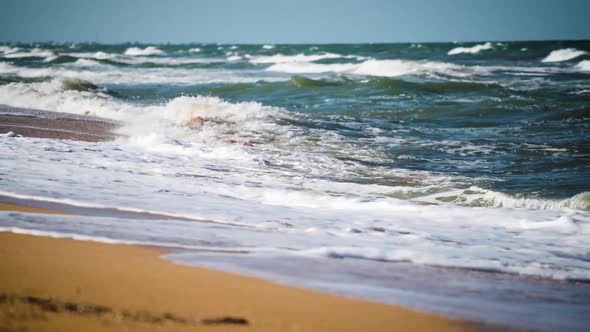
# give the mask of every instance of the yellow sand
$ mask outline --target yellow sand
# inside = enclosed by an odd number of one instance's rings
[[[62,214],[62,213],[54,211],[36,208],[32,207],[28,207],[11,204],[4,203],[0,202],[0,211],[17,211],[29,213],[33,213],[52,214]]]
[[[199,268],[180,266],[159,258],[161,251],[153,248],[106,244],[5,233],[0,233],[0,331],[196,331],[203,330],[226,331],[446,331],[470,331],[474,327],[468,323],[416,312],[402,308],[349,299],[273,284],[267,281]]]

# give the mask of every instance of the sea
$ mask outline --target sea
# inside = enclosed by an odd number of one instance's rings
[[[115,141],[91,142],[25,137],[12,133],[0,134],[0,195],[8,198],[65,204],[83,209],[106,209],[161,216],[156,218],[134,218],[127,215],[56,216],[9,212],[0,213],[0,231],[105,242],[155,246],[170,249],[164,257],[177,263],[205,267],[264,278],[282,284],[506,326],[547,331],[587,331],[590,321],[590,41],[481,42],[469,43],[343,44],[141,44],[53,43],[0,45],[0,104],[4,110],[15,107],[106,118],[120,124]]]

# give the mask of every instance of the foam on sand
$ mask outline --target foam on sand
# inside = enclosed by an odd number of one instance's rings
[[[163,55],[166,53],[161,50],[153,46],[149,46],[143,49],[136,47],[132,47],[127,49],[124,54],[126,55],[133,56],[140,56],[159,55]]]
[[[453,49],[448,52],[448,55],[465,54],[475,54],[480,52],[480,51],[493,49],[493,45],[489,42],[486,42],[488,43],[476,45],[472,47],[458,47]]]
[[[579,50],[572,48],[569,48],[565,49],[561,49],[552,51],[549,55],[542,60],[542,62],[548,63],[553,62],[559,62],[566,61],[579,57],[579,56],[587,54],[587,52]]]

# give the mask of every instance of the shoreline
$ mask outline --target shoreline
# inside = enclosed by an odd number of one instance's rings
[[[256,331],[292,330],[297,331],[377,331],[398,329],[409,331],[472,331],[490,328],[486,325],[421,313],[409,309],[347,298],[275,284],[265,280],[218,271],[175,264],[160,257],[165,252],[158,248],[89,242],[0,232],[0,261],[3,271],[0,277],[0,309],[0,326],[11,328],[25,328],[49,330],[111,330],[115,327],[133,330],[178,330],[223,327],[228,330],[243,328]],[[16,210],[18,206],[0,206],[1,210]],[[17,211],[31,212],[25,208]],[[64,270],[68,277],[64,279]]]
[[[15,107],[4,105],[0,105],[0,133],[11,133],[28,137],[56,139],[76,140],[90,142],[96,142],[111,141],[120,136],[113,132],[120,124],[112,120],[90,116],[83,116],[58,112],[52,112],[26,108]]]

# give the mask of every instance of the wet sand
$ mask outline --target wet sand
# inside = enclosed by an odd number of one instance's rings
[[[5,233],[0,234],[0,330],[17,331],[153,331],[166,330],[182,331],[207,330],[226,331],[230,330],[253,331],[470,331],[482,326],[396,307],[343,298],[274,284],[263,280],[205,269],[177,265],[159,258],[164,252],[156,248],[106,244]],[[2,210],[18,210],[18,205],[0,205]]]
[[[55,214],[64,214],[61,212],[55,211],[38,208],[26,206],[17,205],[8,203],[4,203],[0,198],[0,211],[17,211],[29,213],[34,213]]]
[[[119,124],[113,121],[106,119],[88,116],[80,116],[66,113],[50,112],[0,105],[0,133],[5,133],[12,132],[18,135],[29,137],[63,139],[76,140],[94,142],[114,140],[118,135],[112,132]]]
[[[204,222],[212,222],[212,221],[196,219],[158,213],[143,212],[104,207],[93,207],[79,206],[56,202],[6,196],[0,194],[0,210],[2,210],[1,205],[5,205],[15,207],[19,210],[30,209],[26,212],[45,211],[39,213],[49,213],[68,214],[84,216],[109,217],[133,219],[170,220]]]

